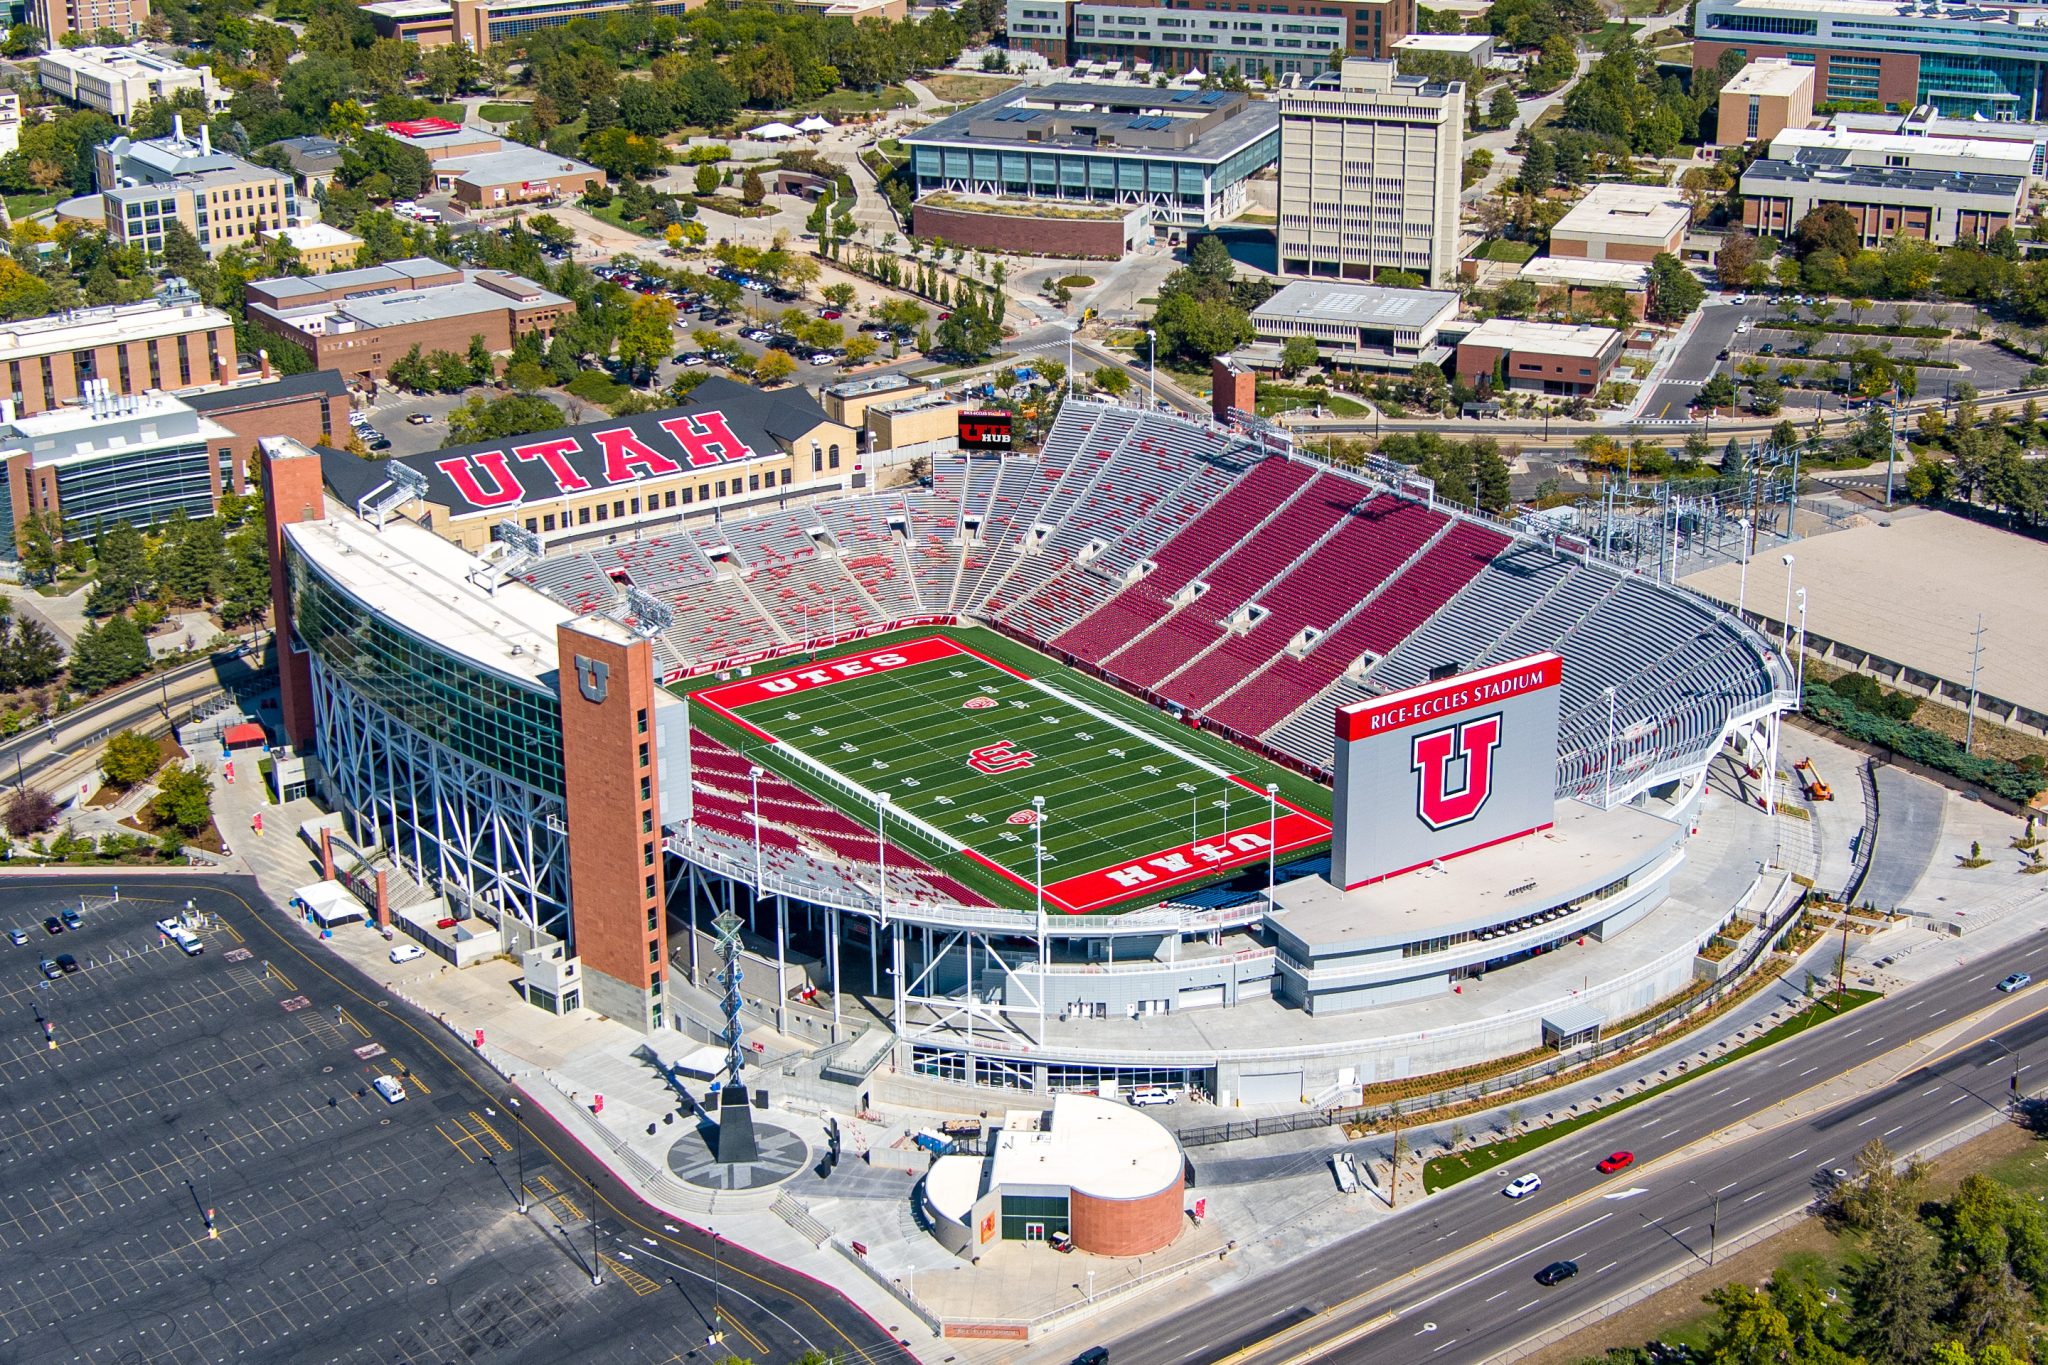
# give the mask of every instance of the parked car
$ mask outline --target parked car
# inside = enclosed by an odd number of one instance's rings
[[[29,940],[25,931],[19,928],[13,928],[8,931],[9,940],[16,946],[24,945]]]
[[[820,316],[822,320],[839,320],[843,315],[841,311],[836,309],[827,308],[821,311]]]
[[[67,929],[76,930],[82,928],[82,919],[76,910],[66,909],[61,914],[61,918]]]
[[[706,362],[706,355],[692,352],[679,354],[674,357],[674,363],[689,366],[703,366]]]
[[[1579,1268],[1575,1261],[1561,1260],[1547,1265],[1536,1273],[1535,1278],[1538,1283],[1547,1287],[1556,1285],[1575,1276]]]
[[[63,933],[65,928],[63,921],[53,915],[43,920],[43,926],[47,934],[54,935]]]
[[[45,978],[53,980],[62,975],[62,970],[54,960],[46,957],[39,961],[39,970]]]
[[[409,415],[406,420],[410,425],[425,425],[430,423],[433,419],[431,414],[420,412]]]
[[[154,926],[159,933],[167,937],[175,933],[182,927],[175,918],[164,918],[156,921]]]
[[[1512,1179],[1503,1189],[1502,1194],[1512,1199],[1519,1199],[1537,1192],[1542,1186],[1541,1177],[1534,1173],[1528,1173]]]
[[[1633,1164],[1635,1157],[1631,1151],[1615,1151],[1598,1163],[1599,1172],[1612,1173],[1623,1169]]]
[[[395,964],[409,962],[419,959],[424,956],[424,950],[418,943],[405,943],[393,947],[389,953],[389,960]]]
[[[390,1104],[398,1103],[406,1099],[406,1092],[397,1079],[393,1077],[380,1075],[372,1080],[372,1088]]]
[[[2015,992],[2031,984],[2031,975],[2025,972],[2014,972],[2002,980],[1997,987],[2001,992],[2010,993]]]
[[[72,974],[80,970],[80,965],[74,955],[69,953],[58,954],[55,960],[62,974]]]
[[[809,363],[815,366],[829,366],[836,363],[836,357],[827,352],[815,352],[808,356]]]

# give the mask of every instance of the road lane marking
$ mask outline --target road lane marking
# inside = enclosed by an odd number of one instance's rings
[[[1749,1196],[1740,1202],[1747,1203],[1761,1197],[1769,1191],[1759,1191]]]
[[[1886,1130],[1881,1136],[1890,1136],[1898,1132],[1903,1128],[1903,1123]]]
[[[1502,1289],[1484,1300],[1483,1302],[1490,1303],[1510,1292],[1506,1289]]]
[[[1618,1265],[1618,1262],[1611,1262],[1595,1271],[1594,1274],[1602,1274]]]
[[[1810,1151],[1810,1147],[1804,1147],[1787,1156],[1787,1160],[1796,1159]]]

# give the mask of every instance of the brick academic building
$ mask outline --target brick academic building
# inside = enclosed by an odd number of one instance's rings
[[[417,345],[424,354],[439,350],[462,353],[479,334],[492,352],[509,351],[520,334],[536,330],[550,335],[559,320],[574,311],[574,303],[516,275],[494,270],[463,270],[419,257],[365,269],[339,272],[314,278],[286,277],[247,284],[247,317],[257,328],[303,347],[318,368],[339,370],[349,381],[374,381]]]

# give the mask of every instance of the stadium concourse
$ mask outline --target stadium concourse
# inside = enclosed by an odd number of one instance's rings
[[[856,485],[748,515],[520,542],[515,556],[435,568],[433,604],[404,598],[398,564],[363,587],[374,560],[436,558],[402,521],[403,487],[359,528],[330,502],[324,527],[283,526],[284,557],[344,598],[504,673],[507,652],[466,641],[515,634],[520,687],[555,697],[561,766],[603,772],[583,734],[608,697],[626,687],[639,728],[616,733],[619,764],[656,737],[637,807],[578,801],[574,773],[522,776],[523,826],[563,836],[494,887],[487,840],[420,839],[396,801],[328,782],[356,837],[506,922],[524,950],[565,942],[586,961],[616,927],[657,960],[662,930],[574,914],[576,869],[625,820],[659,831],[669,862],[645,879],[686,941],[667,952],[678,982],[709,985],[708,920],[727,907],[746,917],[750,1020],[837,1043],[825,1073],[860,1081],[879,1063],[945,1081],[1044,1091],[1180,1084],[1253,1102],[1296,1101],[1334,1084],[1422,1072],[1588,1036],[1686,986],[1698,947],[1735,917],[1768,909],[1769,820],[1742,807],[1775,769],[1776,716],[1789,700],[1783,662],[1753,631],[1707,602],[1604,563],[1589,545],[1526,533],[1448,506],[1402,466],[1331,467],[1276,438],[1112,404],[1068,402],[1039,452],[938,457],[927,485],[881,492]],[[1431,770],[1442,792],[1512,784],[1545,815],[1487,846],[1456,847],[1370,886],[1331,886],[1328,849],[1340,712],[1554,651],[1542,756],[1486,775],[1499,721],[1446,738]],[[322,743],[355,750],[379,707],[347,654],[311,648]],[[687,411],[643,421],[687,438],[723,417]],[[676,989],[674,1011],[708,1020],[707,995]],[[577,428],[511,454],[577,448]],[[543,883],[553,899],[529,914],[521,897]],[[639,844],[613,843],[629,877]],[[1708,795],[1716,764],[1734,801]],[[640,989],[663,995],[659,963]]]

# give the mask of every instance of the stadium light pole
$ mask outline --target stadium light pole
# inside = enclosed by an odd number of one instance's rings
[[[1615,760],[1617,696],[1615,687],[1609,686],[1603,689],[1608,702],[1608,725],[1606,761],[1603,776],[1603,809],[1612,809],[1612,779]]]
[[[1032,797],[1034,841],[1034,891],[1040,965],[1041,969],[1037,983],[1039,1038],[1042,1044],[1046,1037],[1046,997],[1048,992],[1049,962],[1049,945],[1047,941],[1043,888],[1043,849],[1042,838],[1045,798],[1041,795]]]
[[[1148,409],[1156,409],[1156,331],[1148,327],[1145,332],[1148,342]]]
[[[757,901],[762,897],[763,858],[758,786],[763,770],[758,765],[750,766],[749,777],[750,785]]]
[[[1746,517],[1739,517],[1737,523],[1741,532],[1741,552],[1738,597],[1738,618],[1742,618],[1746,602],[1746,586],[1747,572],[1751,549],[1750,539],[1751,535],[1750,520]]]
[[[1795,712],[1803,712],[1804,641],[1806,633],[1807,589],[1802,585],[1797,591],[1798,635],[1795,656]]]
[[[884,831],[884,815],[891,796],[886,792],[876,792],[877,823],[878,881],[878,906],[883,917],[886,918],[886,843]]]
[[[1276,885],[1277,817],[1277,783],[1269,782],[1265,785],[1269,801],[1269,818],[1268,901],[1271,906]]]
[[[1783,626],[1781,633],[1781,642],[1789,652],[1792,644],[1791,626],[1793,583],[1795,556],[1788,553],[1780,557],[1787,571],[1784,610],[1781,619]]]

